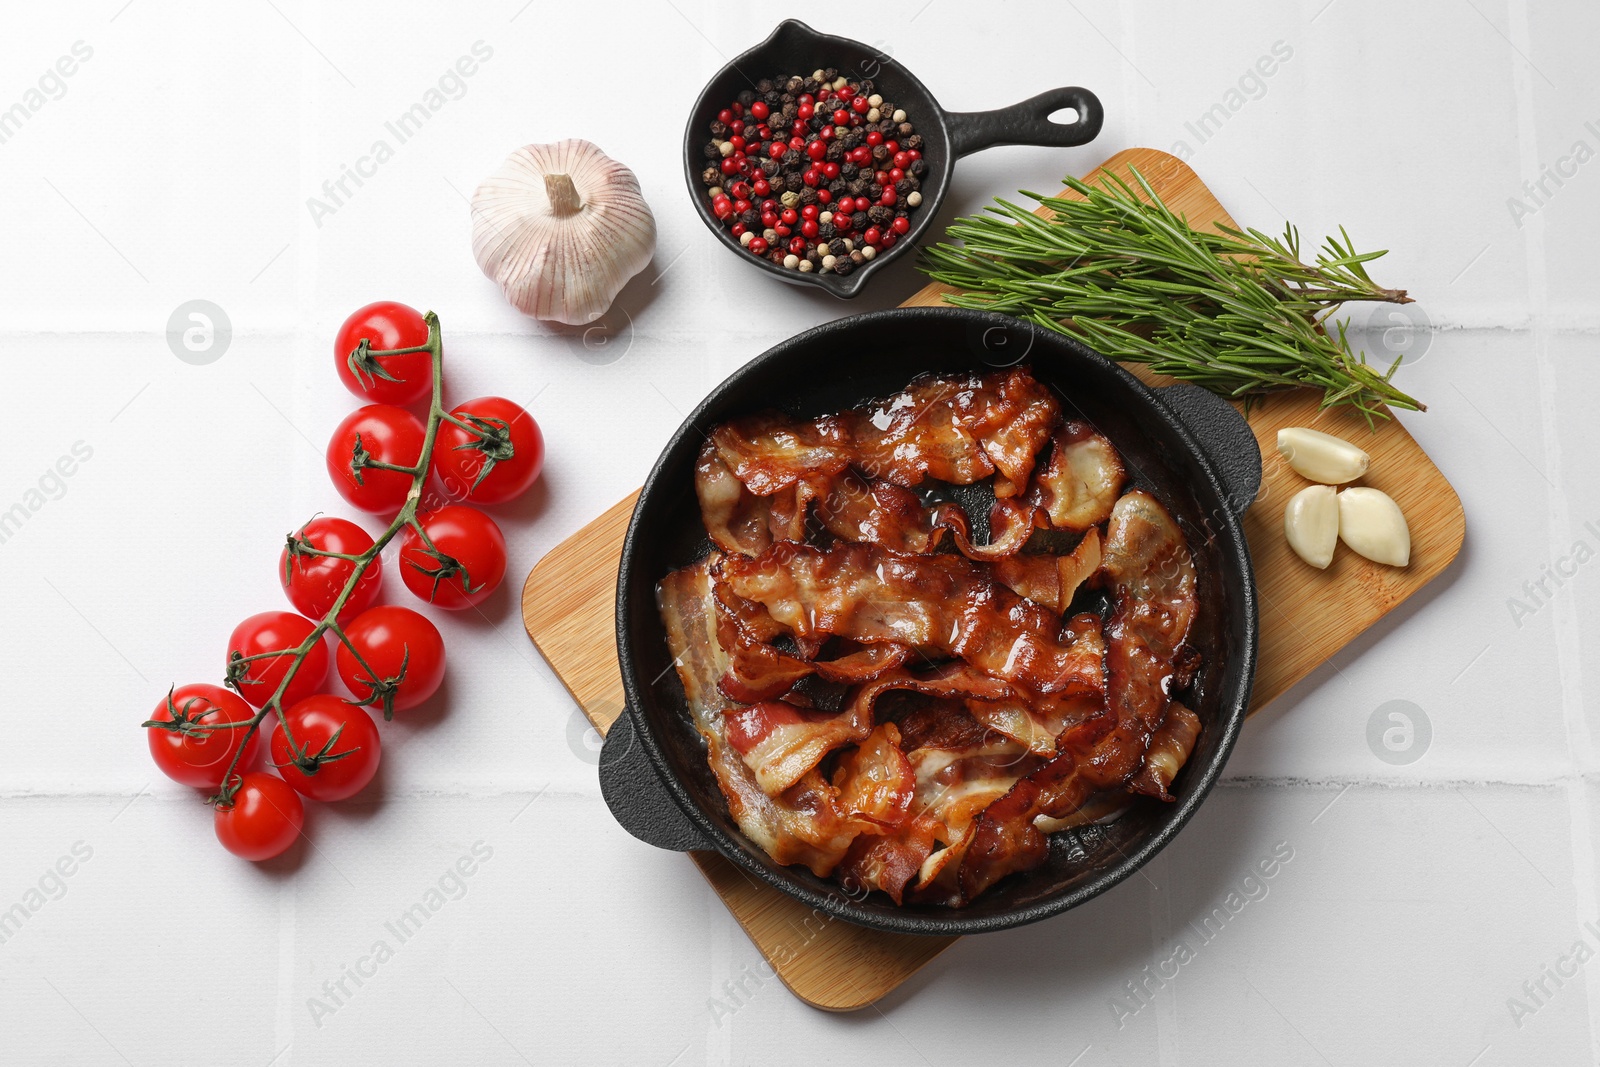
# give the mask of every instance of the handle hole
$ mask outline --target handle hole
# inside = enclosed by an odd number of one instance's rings
[[[1053,112],[1047,116],[1047,120],[1055,124],[1068,125],[1076,125],[1080,119],[1080,115],[1077,109],[1072,107],[1066,107]]]

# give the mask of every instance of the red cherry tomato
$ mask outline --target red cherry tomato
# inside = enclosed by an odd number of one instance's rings
[[[425,427],[417,417],[404,409],[390,405],[367,405],[350,414],[337,427],[326,450],[326,463],[329,475],[339,493],[354,506],[373,513],[392,514],[401,508],[411,488],[412,475],[399,471],[370,467],[352,468],[358,445],[371,460],[402,467],[415,466],[420,458],[425,437]]]
[[[296,761],[282,722],[275,722],[269,743],[272,761],[290,787],[309,798],[324,801],[344,800],[358,792],[372,780],[381,759],[381,744],[378,729],[367,712],[332,694],[313,694],[287,710],[288,729],[310,769]]]
[[[417,517],[432,546],[425,543],[412,526],[404,531],[399,564],[403,581],[414,594],[444,609],[462,609],[476,604],[490,596],[503,580],[507,564],[506,543],[497,523],[480,511],[466,506],[449,505]]]
[[[252,770],[259,748],[259,732],[240,727],[191,732],[159,727],[145,727],[152,757],[162,772],[175,781],[189,786],[214,790],[220,786],[236,752],[245,749],[236,767],[241,771]],[[215,726],[226,723],[249,723],[255,713],[236,693],[216,685],[196,683],[174,688],[152,714],[150,721],[184,723]]]
[[[445,674],[446,656],[442,637],[431,621],[415,611],[399,606],[375,606],[344,626],[345,635],[361,657],[360,662],[344,643],[338,644],[335,655],[337,672],[352,694],[369,707],[384,707],[387,699],[386,718],[395,710],[404,710],[422,703],[437,690]]]
[[[359,397],[372,402],[401,405],[417,402],[429,394],[432,384],[432,360],[427,351],[384,357],[356,357],[359,365],[352,367],[352,354],[365,339],[371,351],[393,350],[425,346],[429,338],[428,327],[421,313],[406,305],[391,301],[380,301],[362,307],[344,321],[333,345],[338,375],[348,390]]]
[[[337,517],[316,517],[289,536],[289,545],[280,552],[279,578],[292,604],[303,615],[316,619],[325,618],[356,568],[353,561],[290,550],[296,544],[305,544],[322,551],[358,555],[373,547],[374,539],[355,523]],[[340,612],[339,622],[355,617],[377,601],[381,585],[381,569],[378,560],[368,565]]]
[[[266,772],[250,772],[237,777],[240,783],[230,802],[214,810],[214,828],[217,838],[229,852],[252,861],[268,860],[289,848],[301,832],[304,820],[304,807],[299,795],[280,778]]]
[[[476,434],[446,420],[440,424],[432,457],[433,472],[451,498],[477,504],[492,504],[510,501],[528,489],[541,473],[544,456],[544,439],[536,422],[524,408],[502,397],[483,397],[460,404],[449,414],[475,427]]]
[[[287,611],[268,611],[251,616],[236,626],[229,640],[227,657],[230,674],[244,699],[257,708],[264,706],[276,690],[293,661],[293,653],[313,631],[315,625],[303,616]],[[284,693],[279,706],[287,708],[321,689],[327,676],[330,661],[325,634],[312,646]],[[283,654],[235,665],[234,656],[246,657],[284,649]]]

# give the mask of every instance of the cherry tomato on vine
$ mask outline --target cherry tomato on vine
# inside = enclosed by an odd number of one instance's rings
[[[287,546],[280,552],[279,578],[292,604],[301,614],[316,619],[324,618],[344,589],[356,566],[353,561],[307,552],[306,548],[358,556],[374,546],[374,539],[355,523],[337,517],[315,517],[289,536]],[[365,570],[346,601],[338,617],[341,622],[356,616],[376,602],[381,588],[381,566],[376,558]]]
[[[229,640],[227,657],[229,675],[246,701],[259,709],[269,701],[293,662],[293,653],[313,631],[315,625],[303,616],[287,611],[269,611],[252,615],[236,626]],[[324,634],[310,649],[283,694],[279,707],[287,708],[321,689],[328,673],[330,659]],[[234,655],[245,657],[280,650],[283,654],[243,663],[235,663]]]
[[[414,480],[410,473],[362,465],[373,461],[401,467],[415,467],[420,459],[425,437],[425,427],[417,417],[404,409],[390,405],[374,404],[357,409],[338,425],[326,449],[326,467],[335,487],[351,505],[370,512],[391,514],[402,508]]]
[[[400,567],[403,582],[416,595],[442,608],[455,610],[475,605],[491,595],[504,578],[507,562],[506,542],[497,524],[482,511],[459,505],[448,505],[417,517],[432,547],[421,538],[414,527],[407,527],[401,540]]]
[[[240,785],[226,806],[218,805],[214,813],[214,830],[219,841],[231,853],[252,861],[268,860],[289,848],[300,834],[304,821],[304,806],[299,795],[282,779],[269,773],[256,771],[237,776]]]
[[[260,745],[259,732],[240,727],[195,731],[146,726],[147,738],[153,759],[164,774],[181,784],[213,790],[220,786],[236,752],[244,748],[237,765],[238,770],[252,770]],[[202,726],[250,722],[255,713],[238,695],[222,687],[204,683],[195,683],[174,688],[151,715],[150,722],[177,722]]]
[[[336,696],[324,693],[308,697],[287,709],[288,729],[308,766],[296,762],[282,720],[274,724],[269,744],[272,761],[289,786],[304,796],[325,802],[348,799],[368,784],[376,772],[381,758],[381,742],[377,727],[368,713]]]
[[[384,707],[387,699],[386,719],[391,711],[408,709],[422,703],[436,691],[444,678],[446,661],[445,648],[436,626],[424,616],[405,607],[382,605],[368,610],[343,627],[349,642],[361,656],[360,662],[344,643],[338,644],[334,657],[338,674],[351,692],[368,707]]]
[[[356,353],[361,341],[366,340],[370,351],[394,350],[423,346],[428,343],[429,331],[423,315],[409,306],[394,301],[379,301],[360,308],[346,319],[338,332],[334,345],[336,368],[342,383],[356,396],[373,402],[400,405],[412,404],[427,396],[432,386],[432,365],[430,353],[426,351],[383,357],[374,357]]]
[[[538,425],[525,409],[509,400],[491,396],[467,401],[452,409],[451,416],[475,427],[473,433],[447,420],[440,424],[432,457],[433,472],[451,498],[477,504],[492,504],[510,501],[528,489],[540,475],[544,458],[544,440]]]

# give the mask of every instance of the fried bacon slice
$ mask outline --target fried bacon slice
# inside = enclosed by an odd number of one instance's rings
[[[1120,723],[1137,723],[1146,740],[1165,718],[1176,666],[1198,607],[1196,569],[1184,534],[1167,509],[1147,493],[1136,489],[1119,498],[1112,512],[1103,551],[1103,569],[1113,597],[1113,612],[1106,631],[1109,708]]]
[[[1065,626],[1060,615],[1005,588],[972,562],[956,555],[910,556],[868,545],[838,544],[826,549],[783,543],[755,557],[728,556],[715,563],[715,574],[736,596],[762,605],[774,620],[796,636],[832,635],[863,643],[896,642],[939,657],[957,657],[987,673],[1035,693],[1069,695],[1103,692],[1104,681],[1099,620],[1091,615],[1078,616]]]
[[[920,902],[952,904],[960,903],[958,877],[964,856],[971,843],[974,820],[991,805],[1007,795],[1017,782],[1040,766],[1041,760],[1020,744],[998,734],[971,718],[959,704],[938,701],[900,720],[906,738],[907,758],[915,772],[916,786],[911,810],[914,817],[931,822],[935,844],[924,856],[909,894]]]
[[[982,813],[974,825],[971,844],[961,865],[960,892],[967,901],[1009,874],[1042,863],[1048,843],[1034,822],[1040,815],[1059,819],[1080,808],[1093,792],[1119,786],[1169,799],[1167,788],[1198,737],[1199,721],[1188,709],[1170,702],[1172,676],[1197,608],[1195,568],[1185,538],[1169,512],[1150,495],[1136,489],[1118,499],[1111,513],[1102,562],[1113,596],[1112,619],[1106,630],[1107,711],[1070,730],[1058,741],[1059,754]],[[1161,738],[1147,777],[1143,772],[1155,733]]]
[[[911,490],[882,480],[869,480],[853,470],[837,476],[818,497],[813,514],[822,527],[841,540],[873,544],[908,554],[927,554],[937,550],[947,533],[961,554],[975,560],[998,560],[1016,555],[1027,542],[1035,526],[1038,508],[1015,498],[996,498],[989,513],[990,539],[986,545],[973,541],[967,514],[959,505],[950,502],[927,505]]]
[[[865,739],[874,727],[876,701],[890,690],[907,690],[929,694],[997,698],[1012,692],[1006,684],[958,662],[924,675],[905,670],[890,670],[851,691],[843,709],[836,713],[809,711],[781,701],[766,701],[744,707],[733,707],[724,711],[724,732],[729,744],[740,753],[761,787],[770,794],[780,793],[796,783],[834,749]]]
[[[1019,594],[1058,613],[1067,612],[1079,587],[1090,580],[1101,568],[1101,542],[1098,529],[1092,526],[1070,553],[1059,555],[1044,553],[1013,555],[993,561],[992,572],[997,580]]]
[[[791,788],[777,796],[768,795],[725,735],[725,713],[731,705],[716,687],[716,680],[726,671],[726,658],[716,641],[715,612],[706,562],[670,573],[658,584],[657,597],[671,653],[686,695],[695,726],[706,742],[708,762],[741,832],[780,864],[803,864],[819,877],[827,877],[842,859],[859,830],[859,824],[839,813],[836,790],[813,769]]]
[[[729,745],[742,757],[758,784],[768,795],[778,795],[801,781],[832,749],[865,739],[872,729],[871,705],[853,705],[838,713],[812,711],[781,701],[768,701],[724,710],[724,731]]]
[[[1033,753],[1048,758],[1057,754],[1057,740],[1063,732],[1102,712],[1104,705],[1099,695],[1059,699],[1020,694],[994,701],[968,700],[965,706],[974,719],[1002,735],[1020,743]]]
[[[835,535],[915,552],[931,551],[946,529],[972,555],[965,514],[952,504],[927,508],[908,490],[931,477],[963,486],[993,475],[996,498],[1003,501],[1021,494],[1061,412],[1055,398],[1024,367],[986,375],[923,375],[895,395],[863,408],[804,421],[772,412],[731,421],[711,431],[696,464],[696,490],[707,532],[723,551],[757,555],[775,540],[803,541],[808,511],[815,500]],[[991,538],[990,554],[1010,554],[1024,542],[1035,510],[1020,503],[999,515],[1007,534]]]
[[[1201,723],[1193,711],[1175,700],[1170,702],[1165,722],[1152,736],[1144,757],[1144,765],[1129,782],[1129,791],[1150,795],[1169,802],[1174,799],[1167,789],[1190,756],[1201,729]]]
[[[1065,423],[1053,436],[1053,448],[1048,459],[1034,475],[1029,497],[1042,508],[1052,528],[1082,532],[1108,519],[1128,477],[1121,460],[1112,443],[1085,422],[1073,420]]]
[[[962,486],[996,473],[996,497],[1015,496],[1025,488],[1036,458],[1061,415],[1055,397],[1023,367],[989,374],[921,375],[899,393],[847,414],[854,443],[854,464],[871,476],[905,486],[916,486],[929,477]]]

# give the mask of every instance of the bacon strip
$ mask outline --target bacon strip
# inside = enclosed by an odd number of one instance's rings
[[[1012,556],[994,561],[992,570],[996,579],[1024,597],[1060,613],[1067,611],[1079,587],[1089,580],[1099,571],[1101,564],[1101,542],[1097,528],[1091,527],[1071,552],[1065,555],[1037,554]]]
[[[716,572],[736,596],[760,604],[790,633],[802,636],[827,634],[865,643],[893,642],[918,648],[926,654],[958,657],[988,673],[1036,693],[1070,695],[1102,692],[1104,684],[1099,620],[1092,616],[1078,616],[1065,628],[1059,615],[1000,586],[975,564],[957,556],[908,556],[868,545],[840,544],[825,550],[785,542],[755,557],[726,557],[718,562]]]
[[[797,784],[778,796],[768,796],[726,736],[723,715],[731,705],[716,687],[716,680],[726,671],[726,658],[716,641],[714,600],[711,595],[707,562],[669,573],[656,590],[669,645],[698,732],[706,740],[709,764],[741,832],[780,864],[803,864],[821,878],[832,872],[859,831],[859,826],[839,813],[835,800],[838,792],[814,770],[803,776]]]
[[[1052,528],[1082,532],[1107,519],[1127,479],[1121,459],[1112,444],[1084,421],[1066,422],[1053,436],[1054,447],[1048,460],[1034,476],[1030,498],[1044,509]]]
[[[1198,608],[1195,567],[1185,537],[1170,513],[1150,494],[1135,489],[1118,500],[1111,515],[1104,547],[1103,567],[1113,594],[1113,614],[1106,633],[1110,708],[1120,723],[1137,722],[1146,739],[1164,719],[1177,660]]]
[[[1130,791],[1145,794],[1169,802],[1174,799],[1168,790],[1175,777],[1187,761],[1201,730],[1201,724],[1195,713],[1179,702],[1172,700],[1164,723],[1152,736],[1144,758],[1144,765],[1129,783]]]
[[[819,494],[814,513],[823,528],[841,540],[873,544],[908,554],[926,554],[937,550],[947,532],[960,552],[973,560],[998,560],[1013,556],[1025,546],[1034,529],[1038,508],[1015,498],[996,498],[989,515],[990,539],[986,545],[973,542],[967,513],[953,502],[926,506],[912,490],[884,481],[870,480],[851,470],[832,480],[826,491]]]
[[[1079,808],[1096,790],[1120,786],[1170,799],[1166,789],[1198,737],[1199,720],[1179,704],[1176,718],[1167,714],[1173,673],[1197,607],[1194,563],[1180,528],[1163,506],[1147,493],[1135,490],[1118,499],[1110,517],[1103,565],[1113,592],[1113,618],[1106,631],[1108,684],[1106,713],[1074,728],[1057,743],[1061,753],[981,814],[974,826],[972,844],[963,860],[960,881],[961,896],[968,901],[1008,874],[1029,869],[1043,861],[1047,841],[1034,822],[1039,815],[1060,819]],[[1145,766],[1152,736],[1164,719],[1172,722],[1146,778],[1129,780]]]
[[[723,551],[755,555],[777,540],[803,541],[809,507],[817,500],[823,521],[836,535],[915,552],[929,552],[948,529],[963,551],[977,558],[995,558],[1020,548],[1035,512],[1032,504],[1004,507],[987,555],[974,554],[962,509],[950,504],[928,508],[906,490],[931,477],[966,486],[994,474],[997,500],[1018,496],[1026,487],[1037,456],[1061,415],[1056,399],[1024,367],[988,375],[921,376],[901,392],[867,407],[805,421],[770,412],[724,423],[710,433],[696,465],[696,489],[708,533]]]

